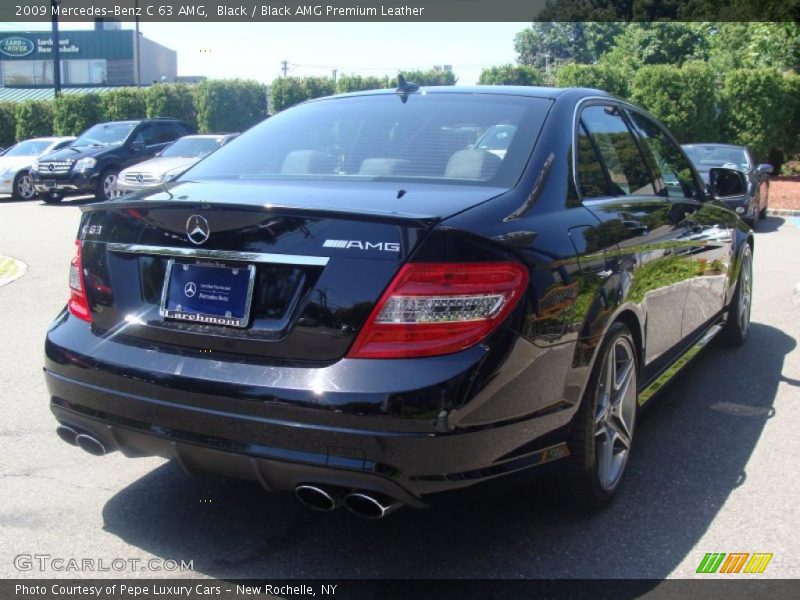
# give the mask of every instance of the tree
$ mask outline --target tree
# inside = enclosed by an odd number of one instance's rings
[[[267,117],[267,97],[265,85],[249,80],[235,79],[231,80],[205,80],[197,86],[195,95],[198,129],[203,133],[244,131]]]
[[[602,54],[612,47],[615,37],[624,29],[620,23],[586,22],[537,22],[516,34],[514,43],[519,63],[533,66],[543,71],[550,62],[572,62],[588,64],[596,62]]]
[[[488,68],[483,70],[480,75],[478,83],[482,85],[509,85],[532,86],[539,86],[544,84],[544,78],[541,72],[535,68],[529,65],[515,65],[507,64],[507,65]]]
[[[144,93],[141,89],[133,88],[120,88],[105,93],[102,96],[103,111],[105,116],[105,120],[123,120],[144,118],[146,114],[146,103]]]
[[[720,95],[722,132],[723,138],[727,142],[750,147],[758,161],[765,160],[769,155],[779,156],[783,150],[796,144],[790,137],[795,126],[790,126],[793,116],[792,99],[786,95],[792,90],[778,69],[764,68],[755,70],[751,69],[739,69],[728,72],[725,76]]]
[[[714,141],[720,137],[716,110],[715,81],[714,71],[706,63],[688,63],[682,67],[667,65],[650,65],[642,67],[635,75],[631,88],[631,101],[645,108],[662,121],[681,143],[702,142]]]
[[[102,101],[99,94],[63,94],[53,100],[53,123],[54,133],[59,136],[72,135],[78,135],[90,127],[103,121]]]
[[[146,113],[148,117],[169,117],[181,119],[195,126],[197,122],[194,97],[191,89],[188,85],[180,83],[160,83],[149,86],[145,91]]]
[[[800,69],[800,24],[789,22],[771,23],[727,22],[705,24],[704,29],[709,41],[709,62],[719,71],[741,68],[775,67],[782,70],[791,69]]]
[[[680,65],[691,60],[707,60],[709,53],[708,39],[702,24],[677,22],[660,23],[640,23],[628,24],[622,33],[615,38],[614,47],[601,57],[602,62],[616,66],[632,74],[645,65],[661,64]]]
[[[566,64],[558,70],[556,76],[556,86],[561,87],[585,87],[599,89],[615,95],[621,98],[627,98],[629,93],[628,86],[628,78],[622,70],[607,64],[586,65],[580,64]]]
[[[387,89],[395,86],[396,82],[387,77],[363,76],[351,74],[352,75],[341,75],[336,82],[336,93],[342,93],[378,89]]]
[[[432,86],[453,85],[457,82],[457,78],[452,71],[436,68],[424,71],[420,70],[406,71],[401,71],[407,82],[415,83],[421,86]],[[396,80],[391,82],[390,87],[396,87]]]
[[[15,143],[16,139],[16,120],[15,103],[3,102],[0,105],[0,147],[7,147]]]
[[[15,113],[16,121],[16,139],[20,141],[34,137],[52,136],[53,128],[53,110],[51,101],[26,101],[17,104]]]
[[[270,87],[270,104],[273,112],[278,112],[285,109],[310,99],[334,94],[336,90],[332,79],[324,77],[283,77],[274,80]]]

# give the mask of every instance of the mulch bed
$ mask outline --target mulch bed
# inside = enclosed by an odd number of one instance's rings
[[[800,210],[800,176],[792,177],[777,177],[771,178],[769,192],[769,209],[781,209]]]

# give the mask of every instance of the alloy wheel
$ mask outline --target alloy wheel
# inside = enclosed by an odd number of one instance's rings
[[[752,291],[752,260],[751,255],[748,251],[743,258],[740,277],[740,287],[738,313],[741,330],[743,334],[746,333],[749,326],[750,318]]]
[[[633,349],[627,338],[619,337],[613,343],[606,354],[598,383],[597,406],[595,417],[595,448],[598,480],[602,488],[607,491],[613,490],[619,482],[629,456],[636,416],[636,367]]]
[[[117,175],[113,173],[109,173],[104,177],[102,185],[103,185],[103,194],[105,199],[109,200],[114,198],[116,190]]]
[[[17,195],[24,200],[29,200],[33,198],[36,193],[31,176],[27,173],[23,173],[17,180]]]

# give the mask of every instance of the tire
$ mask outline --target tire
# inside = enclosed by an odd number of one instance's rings
[[[611,327],[602,346],[589,380],[585,394],[574,420],[568,438],[570,456],[559,477],[558,488],[560,499],[579,509],[596,510],[603,508],[611,501],[622,479],[630,453],[638,410],[637,394],[638,370],[636,347],[629,329],[619,321]]]
[[[757,230],[759,218],[757,213],[753,218],[749,218],[745,220],[748,225],[753,231]]]
[[[12,195],[13,199],[23,201],[32,200],[36,197],[37,193],[34,187],[32,178],[29,171],[21,171],[16,176],[13,182],[13,191]]]
[[[99,201],[107,201],[113,199],[116,194],[116,184],[118,173],[112,170],[107,170],[102,172],[99,178],[95,192],[95,198]]]
[[[735,291],[729,306],[728,316],[718,338],[724,345],[735,346],[743,344],[746,339],[749,330],[752,293],[752,253],[749,244],[745,245],[740,272]]]
[[[763,220],[767,218],[767,214],[768,208],[769,207],[765,206],[759,211],[758,216],[759,220]]]

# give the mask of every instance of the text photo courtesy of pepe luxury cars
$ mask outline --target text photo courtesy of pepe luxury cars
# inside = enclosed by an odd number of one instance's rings
[[[78,15],[82,0],[52,1],[41,14],[31,6],[0,24],[0,288],[4,398],[0,570],[4,579],[221,579],[330,580],[501,579],[599,579],[786,580],[788,598],[799,573],[800,482],[790,474],[799,451],[800,349],[800,25],[776,3],[754,18],[729,20],[705,5],[601,18],[581,2],[545,3],[525,18],[501,1],[493,18],[483,0],[446,19],[440,3],[416,2],[421,13],[251,16],[148,16],[146,0],[140,16]],[[302,591],[255,592],[222,585],[204,593],[187,583],[187,597],[355,593],[309,581]],[[50,598],[68,593],[21,587],[0,596]],[[136,593],[182,597],[178,586]],[[135,596],[97,584],[100,595]]]

